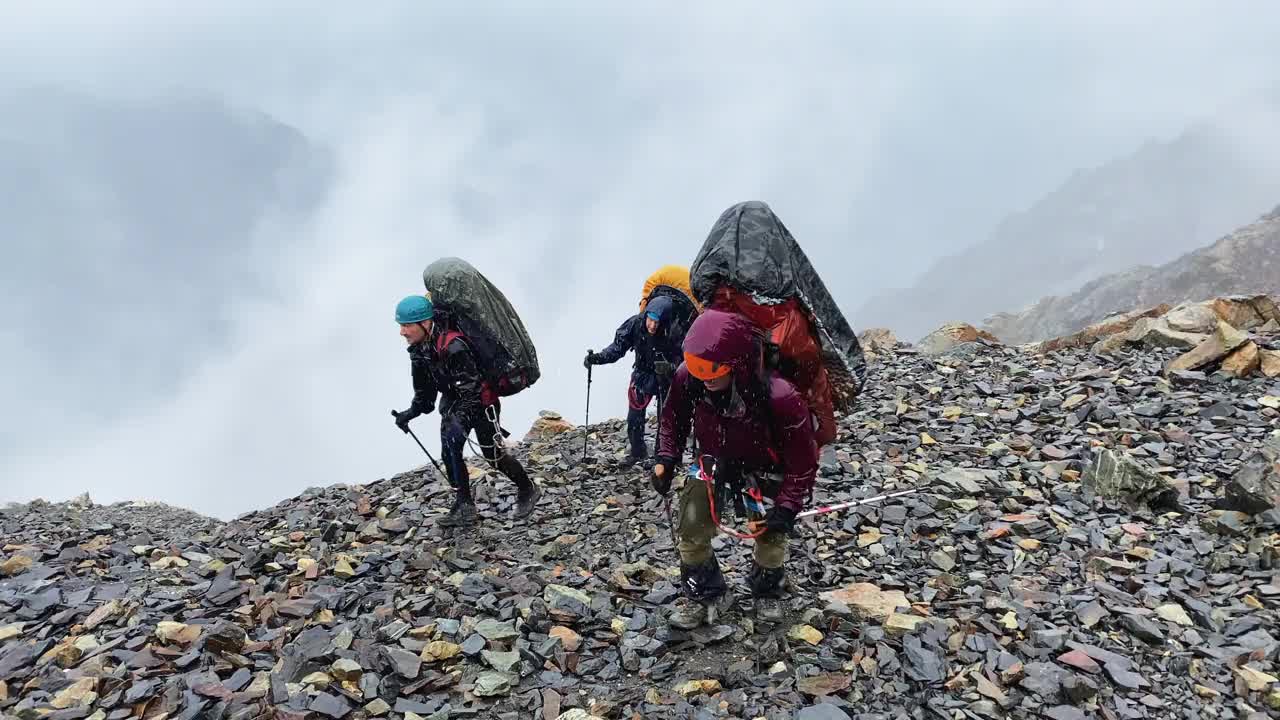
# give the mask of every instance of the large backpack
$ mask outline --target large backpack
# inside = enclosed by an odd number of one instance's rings
[[[642,313],[651,300],[659,296],[667,296],[672,300],[673,315],[668,321],[666,332],[668,336],[675,341],[677,345],[681,344],[690,326],[701,310],[689,286],[689,270],[681,266],[667,265],[659,269],[647,278],[642,290],[640,309]]]
[[[745,315],[760,328],[776,351],[772,364],[802,392],[816,420],[818,446],[831,442],[836,436],[835,409],[848,413],[865,382],[866,363],[858,339],[797,242],[767,204],[755,201],[734,204],[718,218],[691,268],[691,290],[702,305]]]
[[[490,392],[501,397],[513,395],[533,385],[541,377],[536,350],[520,318],[503,293],[475,268],[460,258],[446,257],[432,263],[422,272],[427,294],[446,324],[440,338],[446,343],[461,335],[476,356],[481,372],[485,375]]]

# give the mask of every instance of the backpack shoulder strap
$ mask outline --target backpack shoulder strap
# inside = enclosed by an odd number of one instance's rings
[[[470,348],[465,335],[460,331],[456,329],[451,329],[442,332],[437,336],[435,348],[438,357],[442,357],[446,351],[447,347],[456,339],[460,339]]]

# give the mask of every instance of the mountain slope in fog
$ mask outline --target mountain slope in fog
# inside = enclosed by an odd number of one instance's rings
[[[1005,342],[1021,343],[1063,336],[1076,332],[1112,313],[1144,308],[1164,303],[1173,304],[1235,294],[1280,294],[1280,206],[1262,218],[1227,235],[1210,246],[1194,251],[1160,267],[1140,266],[1091,281],[1077,292],[1061,297],[1047,297],[1024,312],[999,314],[989,319],[985,328]]]
[[[876,296],[856,314],[859,324],[891,327],[906,337],[917,337],[950,319],[978,320],[996,313],[1025,308],[1045,296],[1069,294],[1093,279],[1134,265],[1160,265],[1204,245],[1256,217],[1259,208],[1270,207],[1280,195],[1280,143],[1267,128],[1280,119],[1279,104],[1267,102],[1191,129],[1169,142],[1150,142],[1132,154],[1090,170],[1080,171],[1027,210],[1009,215],[985,241],[933,263],[912,287]]]

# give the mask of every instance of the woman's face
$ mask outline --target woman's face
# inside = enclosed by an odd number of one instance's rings
[[[709,391],[717,393],[727,390],[732,383],[732,372],[710,380],[704,381],[705,386]]]

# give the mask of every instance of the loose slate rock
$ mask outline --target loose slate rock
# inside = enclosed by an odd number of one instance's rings
[[[940,682],[945,680],[945,660],[934,650],[924,647],[916,636],[909,636],[904,641],[907,675],[915,680],[923,682]]]
[[[1103,619],[1110,615],[1110,612],[1096,602],[1092,602],[1077,608],[1075,612],[1081,624],[1086,628],[1090,628],[1097,624]]]
[[[512,674],[518,667],[521,661],[520,653],[516,652],[498,652],[486,650],[482,652],[483,659],[495,670],[501,673],[508,675]]]
[[[1194,623],[1183,607],[1177,604],[1168,604],[1157,607],[1154,611],[1163,619],[1187,627],[1191,627]]]
[[[1077,707],[1065,705],[1060,705],[1043,709],[1042,714],[1052,720],[1084,720],[1086,717],[1084,711]]]
[[[1175,506],[1177,502],[1177,490],[1171,486],[1168,480],[1150,469],[1131,456],[1121,451],[1103,450],[1096,454],[1083,479],[1083,487],[1088,491],[1104,499],[1122,501],[1132,507],[1145,505],[1155,508]]]
[[[1104,664],[1105,672],[1115,684],[1120,687],[1131,690],[1135,690],[1147,686],[1146,681],[1142,679],[1140,675],[1122,667],[1112,663]]]
[[[1034,718],[1068,705],[1113,720],[1143,720],[1213,703],[1223,719],[1269,709],[1280,642],[1275,633],[1280,561],[1268,540],[1280,527],[1280,508],[1250,514],[1228,507],[1228,486],[1275,435],[1280,387],[1261,375],[1230,379],[1210,365],[1198,376],[1161,376],[1176,350],[1129,345],[1108,355],[1068,346],[1042,355],[1021,347],[970,343],[928,360],[899,343],[872,360],[875,379],[838,420],[837,438],[826,447],[814,504],[830,504],[919,487],[916,493],[813,518],[789,547],[784,624],[757,624],[746,602],[691,632],[671,628],[666,617],[679,594],[678,567],[663,500],[649,490],[643,467],[618,465],[629,449],[625,420],[591,425],[584,461],[582,427],[508,444],[545,493],[531,520],[512,522],[510,489],[485,465],[472,467],[480,523],[473,529],[442,529],[435,524],[453,494],[430,466],[366,484],[311,488],[277,505],[224,522],[150,504],[33,503],[0,508],[0,560],[31,558],[30,567],[0,582],[0,713],[21,717],[50,710],[52,701],[81,678],[100,677],[97,686],[49,717],[119,720],[138,704],[171,718],[325,717],[514,718],[593,718],[842,717]],[[1086,474],[1104,451],[1166,482],[1178,498],[1178,511],[1085,494]],[[729,588],[749,586],[752,544],[718,535],[714,546]],[[1280,347],[1280,334],[1258,327],[1249,339],[1262,351]],[[812,627],[811,641],[786,637],[794,626]]]
[[[481,673],[477,678],[472,692],[478,697],[490,697],[506,695],[511,692],[513,685],[512,677],[502,672],[491,671]]]
[[[1098,686],[1090,680],[1075,674],[1068,674],[1061,682],[1062,692],[1066,698],[1077,704],[1082,704],[1094,698],[1098,692]]]
[[[843,710],[833,705],[823,703],[804,707],[795,716],[795,720],[850,720],[850,715]]]
[[[1154,645],[1164,644],[1165,636],[1162,630],[1148,618],[1140,617],[1136,615],[1125,615],[1120,620],[1120,625],[1126,629],[1137,638]]]
[[[308,706],[309,710],[331,718],[339,719],[344,717],[351,712],[351,706],[344,698],[326,693],[318,693]]]
[[[1022,688],[1042,698],[1055,698],[1060,691],[1061,685],[1062,670],[1051,663],[1028,663],[1024,669],[1024,674],[1020,682]]]
[[[813,696],[833,696],[847,689],[851,683],[850,675],[842,673],[829,673],[801,678],[797,683],[797,689],[806,695]]]
[[[1095,661],[1086,654],[1078,650],[1072,650],[1058,657],[1057,661],[1062,664],[1089,673],[1096,674],[1102,672],[1102,667]]]
[[[1272,437],[1255,453],[1245,461],[1224,488],[1224,495],[1221,506],[1225,509],[1257,514],[1280,507],[1280,437]]]
[[[868,583],[855,583],[839,590],[822,593],[820,598],[829,603],[840,603],[850,608],[861,619],[873,621],[883,621],[898,609],[905,609],[911,607],[905,594],[898,590],[882,590],[875,585]]]
[[[399,648],[391,647],[383,647],[382,652],[391,665],[395,673],[408,680],[416,679],[419,675],[422,661],[419,655]]]
[[[491,619],[485,619],[478,623],[475,628],[476,632],[485,639],[491,641],[500,641],[513,639],[519,637],[520,633],[511,622],[502,622]]]
[[[563,585],[549,584],[544,591],[544,599],[551,611],[578,617],[585,617],[591,615],[591,597],[584,592]]]
[[[243,628],[229,621],[220,621],[209,632],[205,641],[205,648],[214,652],[240,653],[247,641],[247,634]]]

